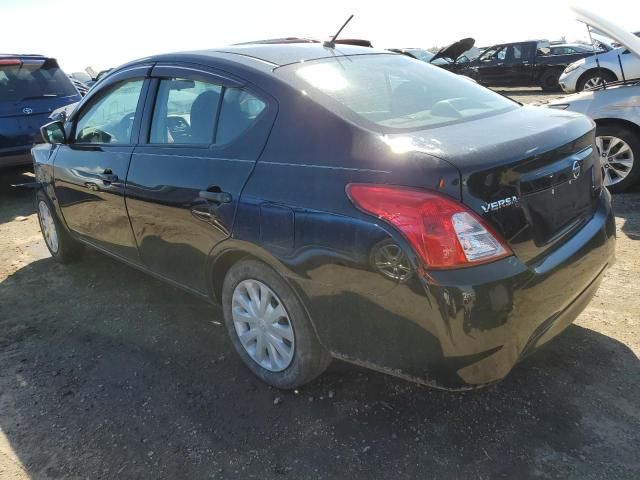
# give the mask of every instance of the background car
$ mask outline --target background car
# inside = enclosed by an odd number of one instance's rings
[[[80,95],[69,78],[63,73],[55,59],[39,55],[0,55],[0,168],[10,166],[31,164],[30,150],[34,143],[42,142],[39,129],[43,124],[47,123],[50,114],[53,110],[80,100]]]
[[[594,47],[588,44],[572,43],[554,44],[552,43],[549,47],[549,55],[564,55],[578,53],[587,53],[594,54]],[[604,50],[601,46],[598,50]],[[610,49],[606,48],[606,52]]]
[[[73,85],[81,96],[85,96],[88,92],[90,88],[90,87],[81,81],[73,77],[70,77],[70,80]]]
[[[596,123],[596,144],[599,151],[605,185],[613,192],[622,192],[637,184],[640,179],[640,104],[637,100],[640,96],[640,79],[622,84],[598,85],[587,91],[556,100],[547,105],[552,108],[582,113],[592,118]],[[640,59],[640,39],[625,34],[624,30],[597,17],[589,15],[582,20],[601,30],[605,30],[610,36],[625,47],[627,61]]]
[[[619,47],[605,52],[598,52],[597,56],[591,56],[572,63],[566,67],[559,80],[562,90],[568,93],[578,92],[595,87],[603,82],[613,82],[625,79],[635,79],[640,78],[640,58],[633,54],[625,47]]]
[[[440,49],[435,53],[419,48],[390,48],[389,51],[402,54],[440,67],[450,71],[457,71],[459,66],[467,63],[476,58],[481,53],[480,49],[474,48],[475,40],[472,38],[465,38]]]

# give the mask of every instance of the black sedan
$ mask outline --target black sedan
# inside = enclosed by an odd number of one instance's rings
[[[592,122],[583,115],[522,106],[452,73],[402,55],[349,45],[283,44],[272,43],[151,57],[116,68],[86,96],[65,122],[52,122],[41,129],[49,144],[34,147],[38,216],[51,255],[62,263],[77,258],[87,245],[206,299],[221,302],[230,339],[241,358],[256,375],[273,386],[290,389],[317,377],[334,357],[436,387],[467,390],[501,380],[522,357],[564,330],[590,301],[614,255],[614,226],[609,194],[603,189]]]

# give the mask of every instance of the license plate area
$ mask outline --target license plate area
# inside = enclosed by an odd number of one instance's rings
[[[556,163],[553,170],[547,169],[543,172],[536,172],[528,178],[523,178],[520,186],[522,207],[530,227],[534,244],[539,247],[552,243],[560,237],[567,234],[580,226],[592,216],[595,204],[593,193],[593,181],[592,168],[596,168],[593,161],[593,148],[584,151],[566,158]]]

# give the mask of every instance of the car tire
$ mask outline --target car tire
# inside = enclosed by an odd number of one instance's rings
[[[540,79],[540,86],[544,91],[553,92],[557,92],[562,90],[559,83],[559,79],[563,71],[557,70],[549,70],[544,73]]]
[[[243,361],[254,374],[266,383],[279,389],[291,389],[309,382],[325,371],[331,361],[331,355],[321,344],[302,304],[293,291],[277,272],[262,262],[255,260],[242,260],[231,267],[224,279],[222,290],[222,304],[225,323],[233,346]]]
[[[596,142],[599,152],[599,156],[603,170],[603,180],[609,191],[613,193],[622,193],[640,181],[640,138],[637,133],[622,125],[612,124],[606,125],[598,125],[596,129]],[[619,172],[626,175],[614,183],[610,182],[615,179]],[[624,143],[613,144],[616,139]],[[602,155],[602,150],[605,150],[605,156]],[[627,171],[622,167],[629,167]],[[624,160],[624,164],[618,163]]]
[[[83,251],[83,247],[77,240],[73,239],[66,229],[62,225],[48,197],[40,189],[36,194],[36,210],[42,234],[46,245],[53,259],[60,263],[64,264],[69,263],[79,258]]]
[[[590,88],[598,83],[598,79],[603,78],[605,82],[612,82],[617,80],[614,74],[608,71],[603,70],[602,72],[599,72],[598,69],[593,69],[583,74],[578,80],[576,87],[576,92],[581,92],[585,90],[585,88]]]

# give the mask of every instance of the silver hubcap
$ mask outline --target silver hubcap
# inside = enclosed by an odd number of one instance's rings
[[[599,86],[602,82],[600,77],[592,77],[585,82],[584,88],[585,90]]]
[[[625,179],[632,170],[634,163],[634,156],[630,146],[623,140],[617,137],[611,136],[600,136],[596,138],[596,145],[599,151],[601,164],[603,169],[603,177],[605,186],[614,185]]]
[[[59,246],[57,231],[53,217],[47,204],[41,200],[38,204],[38,211],[42,232],[48,247],[53,253],[57,253]]]
[[[234,290],[232,298],[232,317],[235,329],[241,344],[249,356],[259,365],[269,371],[278,372],[285,370],[292,362],[295,349],[295,338],[292,324],[287,312],[278,296],[265,284],[256,280],[248,279],[239,283]]]

